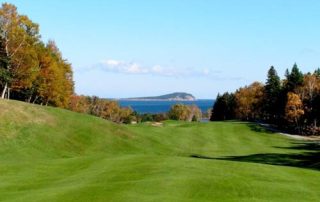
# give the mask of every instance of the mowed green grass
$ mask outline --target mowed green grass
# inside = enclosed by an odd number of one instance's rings
[[[246,123],[228,122],[204,123],[165,122],[162,127],[155,127],[148,124],[130,125],[118,125],[92,116],[75,113],[65,110],[26,104],[21,102],[0,100],[0,201],[46,201],[72,201],[76,202],[83,201],[140,201],[238,201],[320,201],[320,172],[316,157],[318,151],[307,142],[298,141],[276,134],[265,132],[255,125]],[[308,161],[304,162],[300,157],[308,153]]]

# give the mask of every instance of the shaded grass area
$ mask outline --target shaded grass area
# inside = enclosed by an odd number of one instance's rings
[[[0,113],[0,201],[117,201],[260,201],[317,201],[320,196],[320,174],[317,155],[319,148],[317,144],[289,139],[278,134],[266,131],[255,124],[234,122],[192,123],[169,121],[164,123],[163,127],[156,127],[146,124],[125,126],[114,124],[98,118],[53,108],[36,106],[18,102],[0,100],[0,109],[6,109],[5,113]]]
[[[320,142],[316,141],[301,141],[297,142],[292,142],[290,146],[282,147],[274,146],[279,149],[292,150],[296,153],[263,153],[253,154],[241,156],[236,155],[236,156],[217,157],[212,157],[195,154],[189,156],[193,158],[223,160],[233,161],[246,162],[257,163],[275,165],[295,167],[310,169],[316,170],[320,170]],[[253,131],[258,133],[262,133],[277,134],[273,130],[269,130],[269,129],[258,125],[254,123],[241,123],[246,125]]]
[[[212,157],[205,156],[194,154],[189,157],[205,159],[223,160],[243,162],[247,162],[265,164],[285,166],[304,168],[307,169],[320,170],[320,145],[317,143],[313,143],[307,142],[305,143],[295,143],[296,146],[286,147],[286,149],[303,150],[303,152],[299,153],[292,154],[270,153],[253,154],[249,155],[241,156],[236,156],[218,157],[220,158]]]

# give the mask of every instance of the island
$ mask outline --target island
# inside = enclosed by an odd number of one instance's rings
[[[158,96],[140,97],[132,98],[124,98],[120,100],[129,100],[146,101],[195,101],[196,99],[193,95],[188,93],[182,92],[176,92],[174,93]]]

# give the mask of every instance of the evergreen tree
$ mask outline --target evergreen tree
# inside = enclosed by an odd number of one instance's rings
[[[313,104],[311,114],[312,118],[314,122],[313,124],[316,129],[318,127],[318,123],[320,120],[320,94],[318,93],[315,98],[312,104]],[[319,136],[319,133],[320,131],[317,131]]]
[[[229,93],[227,92],[221,96],[218,94],[213,107],[212,112],[210,119],[210,121],[225,120],[235,119],[234,114],[236,101],[235,103],[235,97],[233,93]]]
[[[316,75],[319,79],[320,77],[320,68],[318,68],[314,71],[314,75]]]
[[[291,72],[289,73],[290,74],[286,73],[286,91],[289,92],[293,92],[298,86],[302,85],[303,81],[303,74],[299,69],[296,63],[295,63],[292,68]]]
[[[265,88],[265,97],[266,97],[264,109],[264,113],[266,116],[267,120],[272,122],[277,120],[279,118],[280,114],[279,98],[281,91],[281,82],[279,77],[274,67],[272,66],[271,66],[268,72],[266,84],[264,90]]]

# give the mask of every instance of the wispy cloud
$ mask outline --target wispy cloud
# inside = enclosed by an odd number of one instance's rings
[[[210,68],[178,68],[166,67],[159,65],[148,66],[144,66],[138,63],[134,62],[129,62],[116,60],[112,59],[108,59],[100,62],[89,69],[97,69],[109,72],[121,73],[125,74],[146,75],[150,75],[168,77],[207,77],[220,75],[221,71],[213,70],[208,69]]]
[[[223,71],[214,69],[206,68],[176,68],[158,65],[149,66],[145,66],[140,64],[136,62],[130,62],[111,59],[101,61],[96,64],[86,68],[82,68],[78,69],[78,72],[97,71],[110,72],[122,74],[135,75],[150,75],[163,77],[184,78],[207,78],[217,80],[241,80],[244,78],[238,77],[231,77],[225,74]]]

